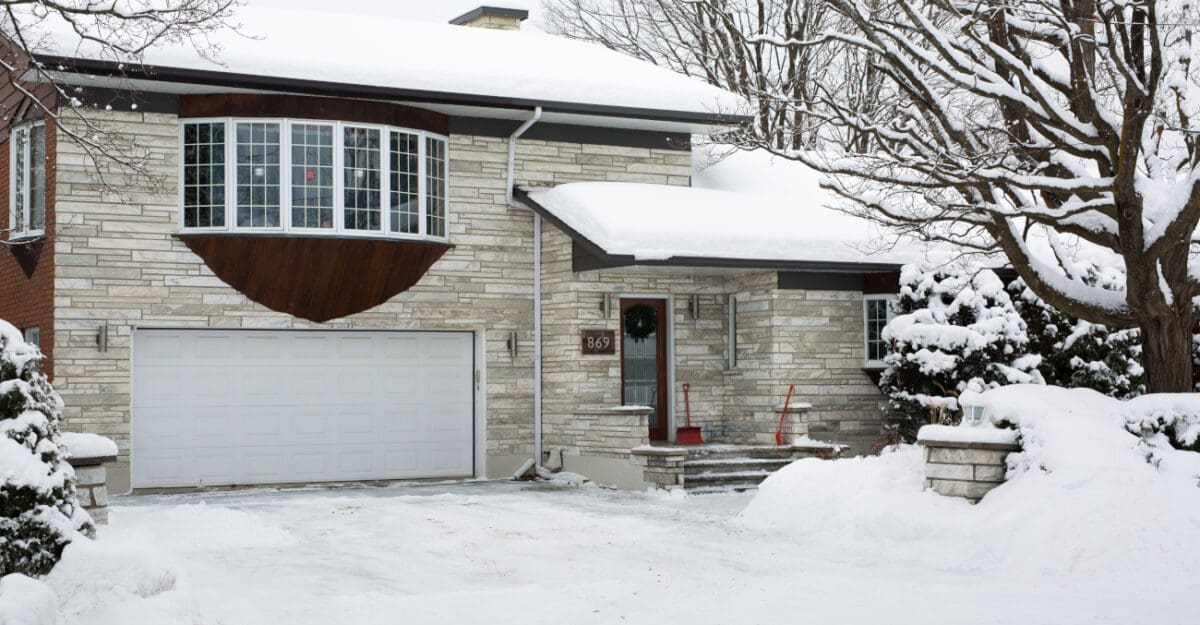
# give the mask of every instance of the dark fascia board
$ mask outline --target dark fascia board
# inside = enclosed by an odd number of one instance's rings
[[[545,112],[709,125],[732,126],[743,125],[751,121],[751,117],[590,104],[431,91],[291,78],[173,67],[123,64],[111,61],[35,54],[36,61],[62,72],[96,76],[119,76],[123,78],[166,81],[228,88],[274,90],[309,95],[348,98],[372,98],[388,100],[413,101],[438,104],[476,106],[520,110],[531,110],[540,105]]]
[[[538,123],[531,127],[522,135],[523,139],[555,141],[589,144],[685,151],[691,151],[691,134],[576,125],[570,124]],[[455,134],[509,138],[524,121],[518,120],[489,119],[473,117],[451,116],[450,121],[450,133]]]
[[[462,25],[481,17],[491,17],[514,18],[524,22],[529,16],[529,11],[521,9],[498,7],[485,5],[476,8],[450,20],[449,23],[453,25]]]
[[[678,256],[663,260],[640,260],[632,255],[611,254],[570,226],[535,201],[521,188],[515,187],[513,191],[514,197],[571,238],[573,242],[573,271],[581,271],[638,266],[713,268],[858,274],[872,272],[899,271],[900,265],[892,263],[863,263],[820,261],[786,261],[767,259],[700,257]]]

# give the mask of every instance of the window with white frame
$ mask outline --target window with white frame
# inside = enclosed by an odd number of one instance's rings
[[[10,238],[21,238],[44,234],[45,225],[46,185],[45,126],[42,121],[13,127],[10,136],[10,224]]]
[[[447,236],[448,168],[448,142],[446,137],[422,131],[372,124],[312,120],[219,118],[185,120],[182,125],[181,156],[181,222],[183,230],[294,231],[318,234],[385,236],[445,240]]]
[[[865,295],[863,301],[865,345],[865,365],[870,368],[880,368],[884,366],[884,359],[888,352],[889,346],[882,336],[883,329],[893,316],[892,303],[896,300],[896,295]]]

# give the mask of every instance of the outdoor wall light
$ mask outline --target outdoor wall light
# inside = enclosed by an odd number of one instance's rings
[[[100,325],[97,330],[97,338],[96,336],[98,350],[102,352],[106,352],[108,348],[108,325]]]
[[[988,412],[984,406],[976,405],[962,405],[963,421],[968,424],[976,426],[980,425],[984,422]]]
[[[600,302],[600,309],[603,318],[607,319],[611,316],[612,306],[612,293],[604,293]]]
[[[514,331],[509,334],[506,344],[508,350],[511,358],[515,359],[518,354],[518,333]]]
[[[698,321],[700,318],[700,294],[693,294],[689,301],[688,310],[692,319]]]

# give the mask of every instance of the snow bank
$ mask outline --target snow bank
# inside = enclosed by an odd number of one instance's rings
[[[927,566],[1004,567],[1022,569],[1090,571],[1098,567],[1139,567],[1194,566],[1191,545],[1200,544],[1200,453],[1171,449],[1162,433],[1143,438],[1127,430],[1130,413],[1184,409],[1198,400],[1172,396],[1152,397],[1140,402],[1119,402],[1089,390],[1017,385],[970,396],[970,403],[987,406],[994,420],[1015,424],[1024,450],[1010,455],[1008,481],[988,494],[978,505],[924,491],[921,449],[909,446],[880,456],[847,460],[796,462],[768,478],[742,516],[745,526],[788,533],[792,540],[820,541],[836,545],[862,557],[911,559]]]
[[[57,598],[53,590],[47,584],[15,572],[0,579],[0,625],[54,625],[58,624]]]
[[[61,432],[60,437],[60,442],[68,451],[69,457],[82,458],[98,458],[118,456],[118,448],[115,442],[110,439],[96,434],[89,433]]]
[[[85,612],[105,603],[152,597],[175,588],[179,576],[177,565],[149,547],[151,543],[148,536],[134,534],[133,539],[109,540],[104,537],[93,541],[75,541],[64,550],[62,559],[44,581],[62,600],[61,611],[67,614]]]

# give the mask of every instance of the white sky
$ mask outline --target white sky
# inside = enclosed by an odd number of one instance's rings
[[[336,0],[245,0],[248,5],[263,6],[274,6],[343,12],[358,12],[374,15],[389,15],[415,19],[445,22],[472,9],[483,5],[512,8],[521,8],[529,10],[532,16],[525,22],[526,28],[537,21],[541,4],[541,0]]]

